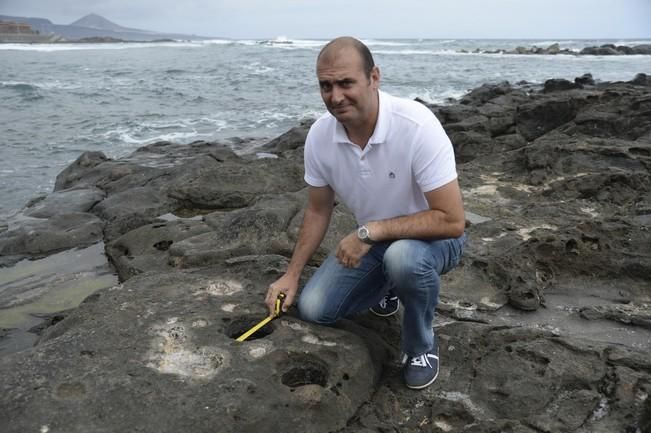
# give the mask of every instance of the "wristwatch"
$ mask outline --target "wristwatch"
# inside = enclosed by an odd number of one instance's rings
[[[375,243],[370,237],[370,233],[369,230],[366,225],[361,225],[357,230],[357,237],[363,242],[367,244],[371,245]]]

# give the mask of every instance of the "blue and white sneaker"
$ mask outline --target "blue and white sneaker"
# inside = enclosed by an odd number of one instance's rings
[[[387,317],[391,316],[395,314],[399,311],[400,306],[400,302],[397,296],[390,291],[380,300],[378,304],[368,309],[373,313],[378,316],[383,317]]]
[[[432,384],[437,379],[439,372],[439,357],[438,344],[436,347],[430,351],[415,357],[409,357],[404,354],[404,368],[403,372],[405,381],[407,387],[413,389],[422,389]]]

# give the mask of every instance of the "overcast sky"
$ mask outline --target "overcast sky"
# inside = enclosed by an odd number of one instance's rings
[[[328,38],[344,34],[367,38],[547,38],[551,39],[586,38],[651,38],[651,0],[398,0],[394,1],[374,0],[296,0],[0,0],[0,14],[48,18],[56,24],[68,24],[89,13],[97,13],[122,26],[159,31],[234,38],[273,38],[281,35],[290,38]]]

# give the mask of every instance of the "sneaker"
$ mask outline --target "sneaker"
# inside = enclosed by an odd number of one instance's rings
[[[392,292],[388,292],[380,301],[378,304],[368,309],[374,314],[381,317],[386,317],[391,316],[395,314],[399,311],[400,306],[400,302],[397,296],[395,296]]]
[[[404,376],[407,387],[413,389],[422,389],[430,385],[437,379],[439,371],[439,357],[438,346],[436,348],[419,356],[411,357],[405,357]]]

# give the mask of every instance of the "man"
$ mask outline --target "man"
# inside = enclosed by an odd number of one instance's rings
[[[336,193],[355,215],[359,228],[342,239],[335,252],[327,258],[303,289],[298,300],[299,315],[305,320],[321,324],[331,324],[339,319],[372,307],[375,312],[385,312],[395,295],[404,304],[401,344],[405,357],[404,377],[408,388],[423,389],[435,381],[439,368],[439,352],[432,325],[439,292],[440,276],[458,264],[463,247],[465,219],[451,142],[431,111],[417,102],[393,97],[379,90],[380,72],[366,46],[354,38],[342,37],[327,43],[317,58],[317,75],[322,98],[328,111],[313,124],[307,136],[305,147],[305,179],[309,186],[309,196],[302,227],[287,272],[269,287],[265,301],[271,311],[279,293],[286,293],[285,310],[294,302],[302,270],[320,244],[328,228]]]

